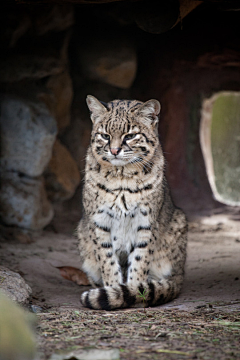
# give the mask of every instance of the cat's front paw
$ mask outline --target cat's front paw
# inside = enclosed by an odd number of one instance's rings
[[[90,291],[84,292],[81,296],[81,301],[82,305],[91,309],[111,310],[115,308],[121,307],[123,300],[121,294],[121,288],[103,287],[102,288],[94,289],[88,290]]]
[[[86,307],[90,307],[91,306],[87,305],[89,302],[89,297],[88,299],[89,293],[89,291],[86,291],[82,293],[80,299],[81,304]]]
[[[102,293],[105,293],[105,289],[103,288],[99,288],[101,289],[92,289],[88,291],[82,293],[80,300],[83,306],[84,306],[91,309],[102,309],[101,302],[102,297]],[[105,296],[107,300],[107,293]]]

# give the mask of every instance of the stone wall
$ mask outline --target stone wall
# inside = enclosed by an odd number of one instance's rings
[[[62,201],[72,196],[80,182],[80,174],[76,163],[66,148],[57,138],[70,123],[73,92],[72,82],[69,72],[68,47],[71,34],[71,28],[74,23],[74,11],[72,6],[62,6],[54,5],[41,7],[17,6],[8,6],[2,9],[2,20],[5,27],[2,50],[4,55],[0,61],[1,99],[1,184],[0,199],[1,203],[0,218],[3,223],[33,230],[38,230],[44,227],[52,220],[54,213],[52,201],[58,200]]]
[[[55,212],[53,224],[61,224],[60,212],[69,219],[74,209],[77,223],[81,215],[81,182],[83,178],[84,160],[91,133],[91,123],[85,101],[87,95],[91,94],[105,102],[118,98],[136,98],[143,101],[153,98],[160,100],[162,107],[159,130],[161,140],[167,160],[167,174],[175,201],[189,212],[218,207],[218,203],[214,201],[207,177],[199,141],[199,131],[200,113],[203,99],[217,91],[240,89],[239,60],[240,49],[238,43],[239,13],[221,12],[205,5],[198,8],[181,23],[171,14],[168,26],[159,25],[159,14],[154,16],[153,8],[149,9],[145,18],[143,7],[137,12],[133,5],[128,2],[110,4],[73,6],[69,4],[33,5],[4,5],[1,12],[1,23],[4,28],[0,66],[1,115],[1,185],[0,198],[1,202],[0,219],[3,224],[34,230],[41,229],[51,222]],[[182,7],[184,1],[180,1],[180,15]],[[177,24],[172,30],[162,33]]]

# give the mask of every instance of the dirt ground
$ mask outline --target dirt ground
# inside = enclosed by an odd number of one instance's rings
[[[35,235],[32,243],[22,244],[14,240],[0,241],[0,264],[12,270],[19,272],[31,287],[33,292],[30,304],[38,319],[37,339],[39,351],[36,359],[54,359],[54,353],[88,348],[105,349],[119,349],[120,359],[240,359],[240,230],[239,212],[228,216],[221,214],[193,219],[189,224],[189,238],[185,280],[180,296],[172,302],[156,308],[119,310],[111,312],[86,310],[82,307],[79,301],[81,292],[87,289],[61,277],[58,266],[73,266],[79,268],[79,259],[76,238],[66,233],[58,233],[59,229],[54,232],[49,230]]]

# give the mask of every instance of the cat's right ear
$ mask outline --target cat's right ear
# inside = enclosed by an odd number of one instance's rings
[[[86,99],[87,105],[90,111],[91,115],[91,119],[93,123],[96,123],[99,117],[99,116],[104,115],[107,111],[107,110],[106,106],[102,105],[104,104],[98,100],[93,96],[92,95],[88,95]]]

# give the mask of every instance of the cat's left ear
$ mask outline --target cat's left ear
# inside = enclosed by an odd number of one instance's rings
[[[161,107],[160,102],[154,99],[151,99],[143,104],[139,109],[138,107],[137,113],[144,118],[144,119],[149,125],[149,121],[153,127],[157,125],[158,121],[159,121],[158,116],[160,112]]]
[[[101,115],[103,115],[108,111],[105,103],[102,102],[97,99],[93,96],[92,95],[88,95],[86,99],[87,105],[91,113],[91,119],[93,123],[96,123]]]

